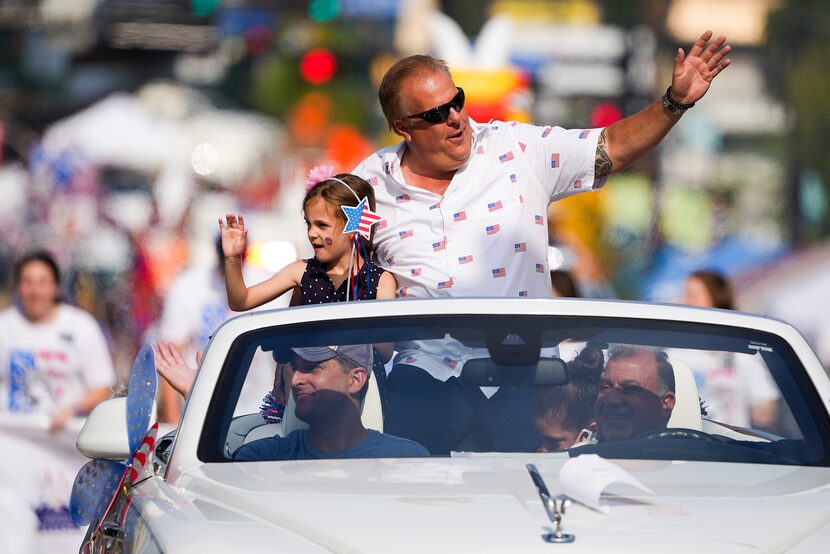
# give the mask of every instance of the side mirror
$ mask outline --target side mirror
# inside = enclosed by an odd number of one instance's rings
[[[78,436],[76,443],[77,450],[87,457],[94,459],[126,460],[131,454],[126,423],[127,397],[120,397],[106,400],[97,405],[88,416],[85,423]]]

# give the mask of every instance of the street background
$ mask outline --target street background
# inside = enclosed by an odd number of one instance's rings
[[[382,73],[400,56],[426,52],[445,58],[467,95],[470,115],[476,120],[507,119],[580,128],[603,126],[644,107],[665,92],[676,47],[687,49],[706,28],[728,36],[733,64],[718,78],[707,96],[685,116],[655,152],[612,179],[601,192],[572,197],[550,206],[551,266],[572,270],[587,296],[679,303],[686,274],[704,267],[723,271],[734,280],[739,308],[793,322],[830,365],[830,219],[828,215],[830,112],[830,9],[824,2],[800,0],[499,0],[495,1],[435,0],[0,0],[0,308],[12,304],[11,269],[14,259],[34,248],[43,247],[56,254],[65,274],[65,298],[91,312],[105,329],[122,383],[138,348],[151,336],[170,282],[188,266],[213,264],[217,218],[227,212],[243,212],[252,232],[248,264],[266,274],[309,252],[299,205],[308,168],[326,161],[347,172],[372,150],[398,141],[386,128],[375,93]]]

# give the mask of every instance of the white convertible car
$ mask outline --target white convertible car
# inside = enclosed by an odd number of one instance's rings
[[[127,479],[92,522],[81,551],[154,553],[305,552],[672,552],[827,552],[830,539],[830,380],[804,339],[787,323],[737,312],[612,301],[497,299],[442,299],[333,304],[245,314],[226,322],[212,337],[177,429],[154,443],[151,469],[130,484]],[[124,460],[130,456],[123,399],[111,399],[94,410],[78,440],[78,449],[91,458]],[[280,419],[278,405],[260,409],[267,392],[278,399],[285,390],[286,407]],[[609,472],[618,474],[610,485],[602,477]]]

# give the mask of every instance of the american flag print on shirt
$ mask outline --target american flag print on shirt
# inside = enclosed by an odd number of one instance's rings
[[[437,288],[440,289],[444,289],[451,288],[453,285],[453,279],[452,277],[448,279],[449,280],[438,282],[437,284]]]
[[[526,250],[526,242],[522,242],[518,243],[514,243],[514,252],[518,253],[525,252]]]
[[[459,211],[461,212],[454,213],[453,216],[453,221],[456,222],[460,222],[466,220],[466,212],[464,211]]]
[[[519,291],[518,296],[521,297],[527,297],[528,295],[528,291],[526,290],[521,290],[523,291]]]
[[[398,204],[404,203],[410,201],[410,196],[405,193],[403,194],[395,197],[395,201],[397,205]]]
[[[505,277],[506,275],[506,271],[504,267],[499,267],[501,268],[496,268],[491,270],[492,276],[494,278],[498,278]]]
[[[378,185],[378,181],[377,177],[371,177],[367,182],[371,185],[369,186],[375,187]]]
[[[525,143],[521,142],[519,142],[520,150],[521,148],[522,152],[525,152],[527,146]]]
[[[398,296],[403,298],[408,296],[408,287],[400,287],[402,288],[398,289]]]
[[[538,273],[544,273],[544,265],[540,263],[536,263],[535,266],[535,271]]]
[[[458,364],[458,362],[457,361],[445,356],[442,360],[444,364],[453,369],[455,369]]]
[[[502,164],[503,163],[514,160],[514,156],[512,151],[508,151],[508,152],[499,156],[499,160]]]
[[[488,203],[487,207],[489,212],[493,212],[503,208],[503,206],[501,200],[497,200],[499,201]]]
[[[377,232],[378,231],[382,230],[387,228],[388,224],[386,219],[383,219],[377,223],[375,228]]]
[[[578,137],[579,139],[583,139],[587,138],[590,133],[590,130],[582,130],[579,135]]]
[[[500,226],[497,224],[494,225],[486,226],[485,229],[487,235],[492,235],[497,234],[500,230]]]
[[[418,267],[416,268],[412,268],[410,271],[412,277],[416,277],[421,275],[422,269],[423,268]]]
[[[516,174],[512,174],[508,177],[510,178],[510,182],[514,184],[517,182],[517,176]]]
[[[538,225],[542,225],[544,224],[544,220],[542,216],[540,215],[535,215],[534,218],[534,223]]]
[[[430,211],[436,209],[440,208],[441,202],[439,202],[428,207]]]
[[[552,153],[551,156],[551,169],[555,169],[560,167],[560,154],[558,153]]]
[[[542,133],[540,137],[545,138],[550,135],[551,131],[552,131],[552,127],[546,127]]]
[[[413,229],[403,231],[399,231],[399,235],[400,239],[405,239],[413,236]]]
[[[395,265],[395,258],[393,255],[385,260],[386,262],[390,267]]]
[[[446,246],[446,236],[442,241],[436,242],[432,244],[433,252],[437,252],[445,250]]]
[[[465,264],[469,263],[473,261],[473,256],[471,255],[466,255],[458,258],[459,265],[460,264]]]

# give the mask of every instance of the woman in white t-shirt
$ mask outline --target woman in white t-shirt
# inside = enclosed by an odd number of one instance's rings
[[[110,396],[115,377],[111,357],[103,334],[98,324],[90,314],[78,308],[62,303],[60,297],[60,275],[58,267],[51,255],[42,251],[28,254],[16,263],[14,270],[16,305],[0,312],[0,412],[43,414],[50,416],[50,425],[53,430],[61,429],[72,416],[88,414],[94,406]]]
[[[779,391],[762,363],[754,356],[742,354],[685,351],[673,353],[690,367],[694,373],[701,397],[711,419],[739,426],[747,426],[767,430],[771,429],[777,421]],[[694,306],[734,310],[732,289],[728,280],[722,274],[709,270],[698,270],[688,275],[685,286],[684,303]]]

